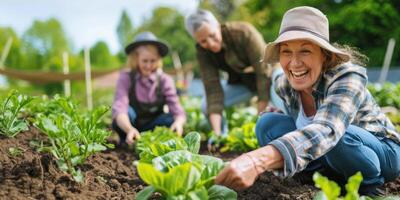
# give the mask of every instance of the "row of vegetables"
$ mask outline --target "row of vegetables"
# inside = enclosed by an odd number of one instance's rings
[[[136,163],[139,175],[149,186],[137,194],[136,199],[148,199],[155,191],[161,194],[167,199],[237,199],[236,192],[225,187],[213,184],[213,180],[225,164],[221,159],[211,156],[199,155],[200,141],[208,136],[210,130],[204,117],[199,108],[200,103],[198,99],[191,99],[182,100],[188,115],[188,122],[185,127],[186,136],[182,138],[165,128],[158,128],[153,131],[143,133],[141,138],[136,145],[136,152],[140,158]],[[12,91],[0,103],[0,132],[7,137],[15,137],[19,132],[28,130],[28,124],[35,126],[48,136],[48,141],[31,141],[32,145],[39,151],[51,153],[56,159],[60,169],[72,175],[77,182],[81,182],[85,179],[77,166],[84,163],[87,158],[97,152],[112,148],[113,144],[108,144],[106,139],[111,135],[105,119],[110,107],[101,106],[90,112],[82,109],[73,100],[58,96],[51,99],[44,97],[32,97]],[[255,123],[257,116],[255,109],[244,107],[242,108],[231,108],[225,113],[231,130],[227,137],[218,138],[223,147],[219,149],[224,152],[228,151],[245,152],[258,148],[258,144],[254,132]],[[390,97],[394,103],[400,95],[400,86],[383,86],[376,85],[368,86],[380,105],[383,101],[388,102]],[[324,191],[315,197],[324,199],[330,195],[336,196],[338,187],[324,177],[316,174],[314,180],[317,186]],[[356,178],[350,179],[348,191],[355,196],[362,178],[360,174]],[[400,125],[399,116],[395,115],[390,117],[395,124]],[[393,93],[398,92],[396,95],[382,97],[378,95],[385,95],[388,89]],[[18,147],[10,149],[10,153],[17,151]],[[388,104],[398,109],[397,103]]]

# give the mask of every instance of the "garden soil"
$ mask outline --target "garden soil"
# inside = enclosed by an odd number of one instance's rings
[[[84,165],[79,166],[85,177],[84,183],[76,183],[71,176],[58,169],[55,159],[51,154],[43,153],[38,153],[33,145],[30,145],[31,141],[45,141],[46,137],[34,128],[30,128],[32,130],[18,134],[15,138],[7,138],[0,136],[0,199],[83,199],[135,199],[136,193],[143,189],[145,185],[140,179],[132,162],[137,160],[132,149],[126,148],[119,148],[99,153],[89,158]],[[238,193],[238,199],[246,199],[257,200],[261,199],[282,200],[311,200],[317,190],[312,184],[306,184],[298,177],[283,180],[268,173],[262,174],[253,186],[245,190]],[[400,177],[396,181],[385,184],[386,193],[396,195],[400,194]],[[225,154],[212,154],[227,161],[238,155],[233,153]],[[18,148],[23,152],[19,155],[11,155],[10,148]],[[151,199],[160,199],[160,195],[153,195]],[[210,154],[208,151],[202,150],[203,154]],[[110,142],[116,142],[112,138]]]

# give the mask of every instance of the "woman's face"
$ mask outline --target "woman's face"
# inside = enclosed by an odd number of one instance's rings
[[[213,52],[216,53],[220,52],[222,44],[222,37],[221,32],[219,27],[213,27],[208,23],[204,23],[195,31],[194,36],[195,40],[200,44],[200,46]]]
[[[147,77],[152,73],[157,70],[158,66],[158,64],[161,58],[159,54],[158,53],[156,48],[153,49],[147,48],[138,47],[137,51],[138,67],[140,71],[141,74],[145,77]]]
[[[279,58],[280,56],[280,63],[290,84],[295,90],[308,92],[311,91],[313,86],[316,82],[321,74],[322,70],[323,64],[325,57],[320,47],[312,42],[305,40],[294,40],[292,41],[284,42],[280,43]]]

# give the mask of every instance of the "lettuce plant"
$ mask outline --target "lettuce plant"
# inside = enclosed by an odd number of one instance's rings
[[[316,187],[320,188],[322,191],[318,192],[315,197],[314,200],[366,200],[371,199],[371,198],[363,196],[359,197],[358,190],[363,178],[361,173],[359,172],[349,178],[348,182],[345,187],[346,187],[347,193],[344,197],[340,197],[340,190],[341,190],[337,183],[333,181],[331,181],[317,172],[313,175],[313,179],[315,183]]]
[[[188,134],[183,138],[176,135],[176,133],[167,128],[163,127],[157,127],[154,131],[150,131],[143,133],[141,137],[138,141],[136,145],[136,151],[139,155],[141,161],[151,163],[152,159],[156,157],[161,156],[169,152],[179,150],[188,150],[194,153],[198,153],[200,146],[200,135],[196,132],[192,132]]]
[[[33,97],[28,96],[20,94],[16,91],[12,90],[1,104],[0,107],[0,133],[8,137],[13,137],[19,133],[19,132],[28,130],[28,126],[24,119],[18,119],[21,109],[33,100]]]
[[[141,200],[147,199],[155,192],[160,192],[165,199],[237,199],[237,195],[236,192],[223,186],[215,185],[213,182],[216,176],[225,165],[221,159],[210,156],[195,154],[186,150],[180,150],[171,152],[153,159],[152,164],[143,162],[139,162],[137,168],[140,178],[149,185],[137,195],[136,199]]]
[[[40,149],[51,152],[56,157],[59,168],[73,175],[74,179],[79,182],[83,181],[83,177],[80,171],[75,169],[78,164],[82,164],[89,156],[97,152],[105,150],[108,146],[111,149],[112,145],[106,143],[106,139],[112,132],[105,130],[100,127],[101,118],[109,109],[108,107],[102,106],[87,114],[80,113],[74,103],[64,98],[58,98],[56,101],[63,110],[64,112],[56,114],[52,113],[47,116],[43,114],[38,115],[35,125],[45,133],[48,135],[51,145],[51,146]]]
[[[229,133],[222,143],[225,145],[221,148],[221,152],[233,151],[238,152],[247,152],[255,149],[259,147],[257,139],[255,133],[255,124],[254,122],[250,122],[245,124],[240,127],[233,128]]]

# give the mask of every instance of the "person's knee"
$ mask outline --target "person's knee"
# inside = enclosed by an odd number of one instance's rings
[[[273,123],[274,119],[274,113],[263,113],[258,119],[256,123],[256,128],[255,130],[257,135],[264,133],[268,130],[269,126],[270,128]]]
[[[364,178],[363,183],[368,184],[378,181],[379,182],[381,175],[381,171],[380,162],[378,156],[372,149],[368,147],[363,145],[359,138],[354,134],[350,134],[346,132],[336,145],[325,156],[325,157],[331,167],[337,170],[338,172],[343,173],[346,178],[348,178],[352,175],[359,171],[363,174]]]
[[[289,116],[284,116],[283,114],[275,113],[265,113],[261,115],[257,121],[255,129],[255,131],[258,141],[261,146],[265,146],[268,143],[280,136],[280,134],[276,133],[273,132],[275,131],[270,131],[275,129],[279,123],[282,123],[282,118],[286,118]],[[278,131],[281,132],[286,132],[284,131]]]

